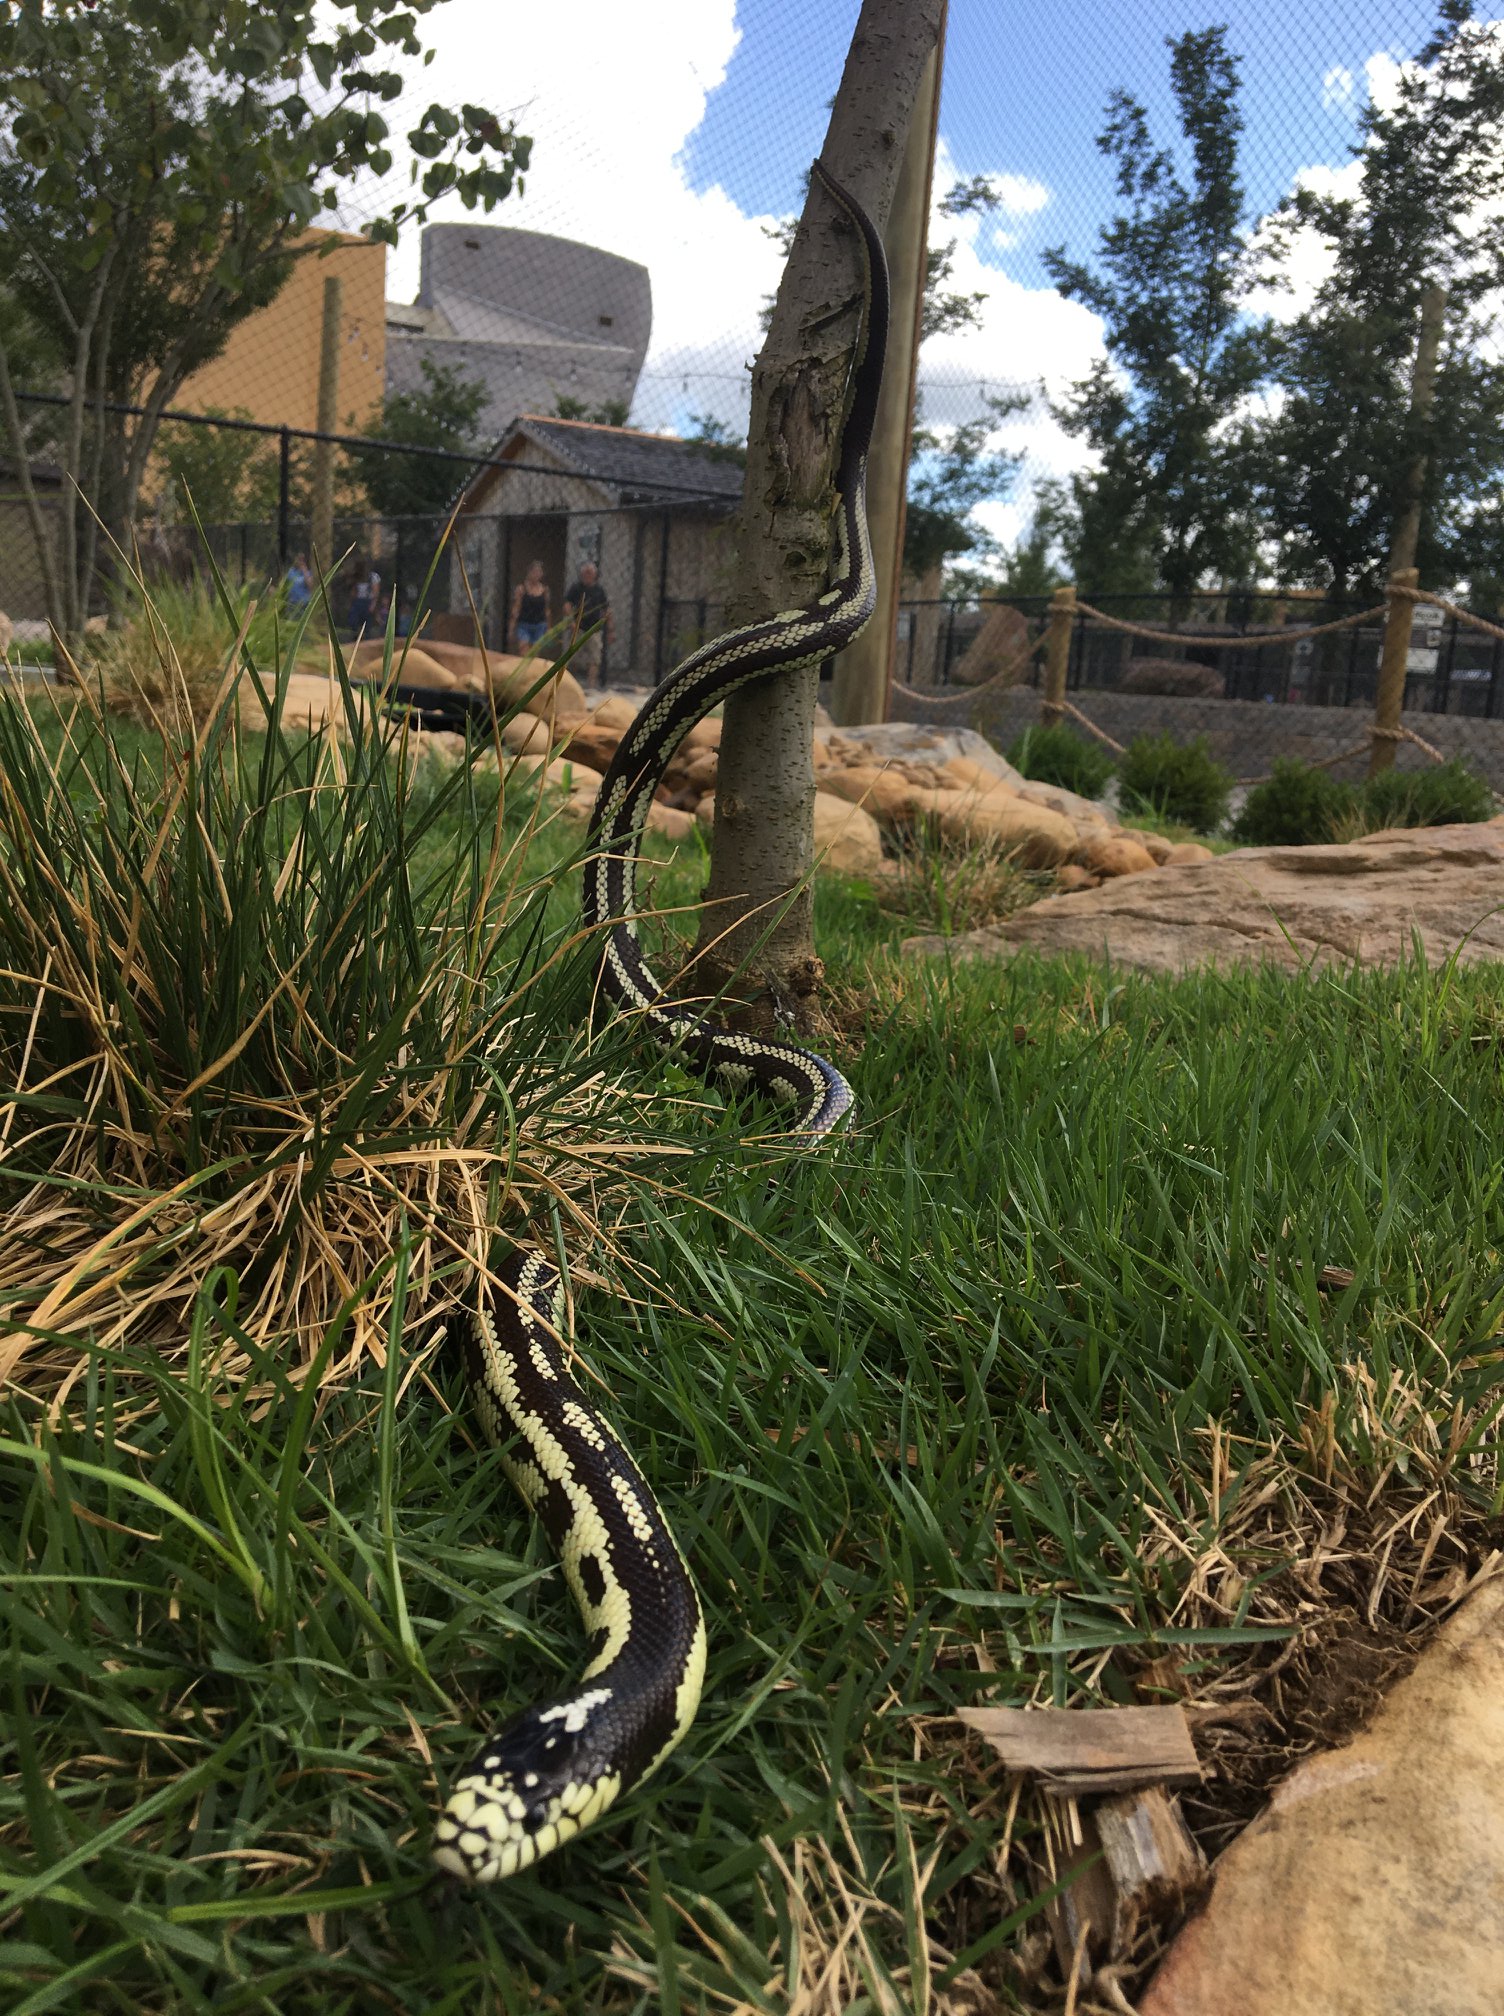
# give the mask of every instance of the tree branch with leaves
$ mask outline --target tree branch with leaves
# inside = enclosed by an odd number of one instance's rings
[[[97,591],[97,513],[111,537],[126,543],[162,415],[189,374],[218,354],[236,324],[276,295],[296,258],[309,255],[308,227],[337,209],[342,191],[360,173],[386,174],[393,162],[386,111],[403,99],[407,82],[392,61],[424,55],[417,24],[443,0],[288,0],[223,8],[201,1],[15,0],[0,13],[0,265],[6,292],[0,319],[0,415],[28,507],[54,628],[76,637]],[[413,160],[413,191],[372,223],[371,235],[393,244],[403,222],[422,222],[442,195],[488,210],[518,186],[531,143],[489,107],[428,105],[405,135]],[[40,435],[62,465],[72,498],[62,511],[60,562],[26,468]],[[27,415],[17,368],[23,357],[66,396],[61,419],[48,430]]]

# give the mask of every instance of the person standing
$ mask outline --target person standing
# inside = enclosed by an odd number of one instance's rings
[[[514,651],[519,655],[530,652],[545,635],[550,621],[549,593],[542,561],[535,559],[530,563],[523,579],[514,591],[509,617],[510,632]]]
[[[307,607],[313,596],[313,576],[306,554],[299,552],[295,557],[285,576],[285,584],[287,605],[290,613],[297,614]]]
[[[595,681],[601,672],[604,645],[611,640],[613,625],[608,595],[600,583],[596,564],[587,560],[581,565],[578,578],[567,589],[564,600],[566,627],[564,642],[566,647],[576,647],[569,662],[577,674]]]

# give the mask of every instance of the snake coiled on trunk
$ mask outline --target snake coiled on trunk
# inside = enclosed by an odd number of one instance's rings
[[[561,1340],[563,1293],[557,1269],[538,1253],[518,1251],[497,1271],[495,1287],[460,1324],[470,1383],[481,1422],[516,1488],[549,1534],[589,1634],[589,1659],[575,1687],[525,1712],[488,1740],[456,1780],[436,1826],[433,1855],[441,1869],[481,1883],[513,1874],[573,1837],[653,1770],[684,1736],[698,1707],[707,1656],[704,1617],[688,1569],[651,1489],[609,1423],[571,1378]],[[812,603],[716,637],[686,658],[654,692],[624,735],[599,790],[585,869],[583,914],[602,942],[601,991],[690,1069],[737,1091],[756,1090],[798,1110],[789,1132],[805,1144],[827,1136],[852,1108],[851,1088],[828,1060],[795,1045],[730,1032],[674,1003],[646,964],[636,919],[636,868],[649,807],[673,755],[687,732],[741,685],[822,662],[851,643],[874,612],[877,586],[865,512],[865,476],[886,346],[889,284],[881,240],[866,213],[816,162],[813,172],[854,226],[862,267],[864,322],[842,434],[832,586]]]

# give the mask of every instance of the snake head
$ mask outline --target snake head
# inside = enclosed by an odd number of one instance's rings
[[[610,1752],[602,1722],[614,1697],[610,1688],[597,1687],[528,1711],[487,1743],[457,1781],[435,1827],[433,1858],[450,1874],[478,1883],[494,1881],[516,1873],[576,1836],[612,1804],[622,1789],[622,1775],[607,1762]]]

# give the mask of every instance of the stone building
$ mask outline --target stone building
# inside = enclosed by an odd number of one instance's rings
[[[389,393],[420,389],[424,359],[484,384],[488,402],[480,423],[481,435],[495,438],[518,413],[552,412],[561,398],[577,400],[590,410],[615,402],[629,408],[652,330],[651,282],[646,268],[631,260],[575,241],[533,231],[463,223],[429,225],[422,234],[419,293],[412,305],[386,304],[386,385]]]
[[[447,627],[463,638],[473,635],[470,596],[481,613],[488,643],[502,649],[511,594],[532,560],[542,560],[557,618],[563,595],[584,560],[594,560],[611,600],[615,637],[607,653],[606,672],[616,683],[650,683],[719,626],[728,554],[724,534],[741,496],[742,470],[737,460],[695,443],[634,430],[525,414],[515,420],[461,497],[454,539],[465,568],[449,568]]]

